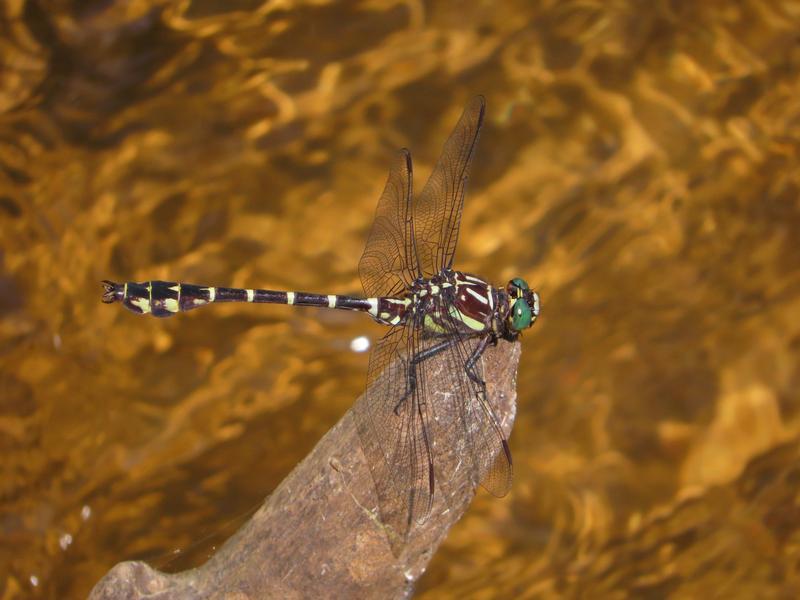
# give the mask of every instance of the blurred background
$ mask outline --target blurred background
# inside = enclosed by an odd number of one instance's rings
[[[510,496],[497,500],[481,491],[419,582],[419,598],[570,597],[797,597],[800,592],[800,180],[800,0],[654,1],[361,2],[222,0],[5,1],[0,10],[0,597],[82,598],[114,563],[137,557],[168,571],[199,565],[234,531],[363,391],[368,355],[350,350],[355,337],[377,338],[383,330],[362,315],[281,307],[219,306],[159,321],[100,304],[100,279],[153,280],[358,294],[357,264],[393,152],[410,147],[419,190],[468,98],[482,92],[489,106],[466,203],[455,265],[499,283],[520,274],[542,294],[542,318],[523,340],[517,421],[511,440],[516,479]]]

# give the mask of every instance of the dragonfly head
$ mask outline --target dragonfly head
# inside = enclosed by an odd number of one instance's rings
[[[512,332],[517,333],[532,326],[539,314],[540,308],[540,301],[538,293],[530,289],[526,281],[520,278],[514,278],[507,283],[506,291],[508,295],[509,305],[509,311],[507,317],[507,325]]]

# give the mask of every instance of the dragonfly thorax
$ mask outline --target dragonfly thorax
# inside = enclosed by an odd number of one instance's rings
[[[375,308],[370,312],[375,320],[386,325],[405,325],[409,320],[428,335],[441,336],[457,333],[463,335],[493,335],[499,338],[515,340],[521,331],[531,326],[539,315],[539,298],[537,293],[532,291],[522,279],[516,278],[510,281],[505,288],[497,288],[477,276],[463,272],[446,269],[431,278],[419,278],[410,284],[406,292],[402,296],[370,299]]]

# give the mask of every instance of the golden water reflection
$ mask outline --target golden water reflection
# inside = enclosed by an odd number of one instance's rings
[[[53,4],[16,0],[4,4],[0,45],[0,370],[0,597],[80,597],[119,560],[144,557],[165,568],[182,569],[202,561],[255,503],[267,494],[362,392],[367,358],[349,350],[350,339],[382,332],[364,317],[272,307],[217,307],[167,321],[140,318],[100,304],[100,279],[156,279],[342,293],[358,293],[357,262],[393,150],[408,145],[414,154],[419,187],[467,98],[485,93],[489,110],[462,225],[457,265],[500,282],[518,274],[534,284],[544,297],[542,319],[525,337],[519,377],[519,412],[511,444],[515,460],[515,488],[504,501],[480,494],[421,580],[420,597],[550,597],[583,595],[797,597],[800,340],[800,204],[798,196],[800,133],[800,1],[419,3],[413,2],[110,2]]]

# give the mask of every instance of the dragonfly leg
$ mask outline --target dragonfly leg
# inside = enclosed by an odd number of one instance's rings
[[[406,399],[412,394],[416,388],[417,383],[416,370],[417,365],[428,359],[433,357],[439,354],[453,344],[453,340],[446,340],[436,344],[417,354],[409,361],[405,394],[398,400],[394,410],[395,415],[399,415],[401,406]]]
[[[468,376],[479,388],[482,396],[481,400],[486,404],[488,400],[488,395],[486,383],[477,373],[475,366],[489,344],[497,345],[497,337],[492,335],[486,335],[478,344],[472,354],[465,363],[465,370]],[[501,441],[503,452],[510,466],[512,461],[509,445],[503,434]],[[494,421],[495,416],[491,413],[491,417]],[[497,426],[496,420],[494,425]],[[489,408],[490,413],[492,408]]]
[[[497,339],[490,335],[483,337],[474,350],[472,354],[467,360],[465,364],[465,370],[470,380],[480,387],[483,394],[483,398],[486,399],[487,395],[486,384],[484,380],[480,378],[475,368],[475,366],[485,350],[490,343],[497,344]]]

